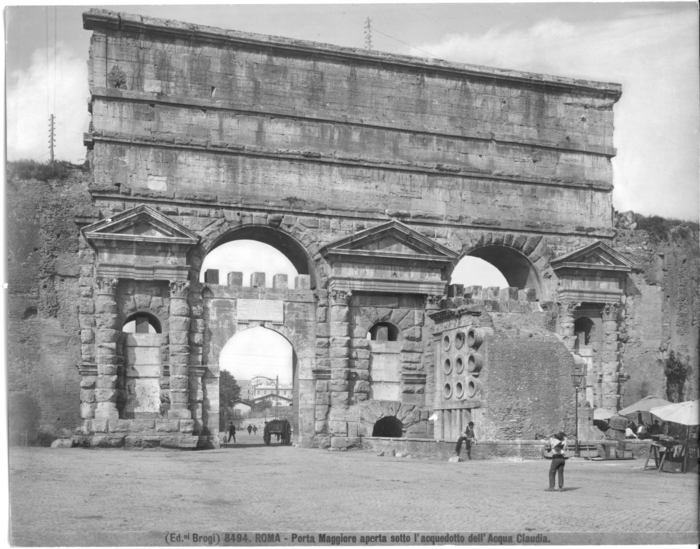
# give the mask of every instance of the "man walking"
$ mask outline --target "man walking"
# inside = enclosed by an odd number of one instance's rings
[[[470,421],[466,427],[462,436],[458,439],[456,447],[456,455],[460,456],[461,449],[462,443],[464,440],[468,459],[471,460],[471,446],[475,439],[474,426],[474,422]]]
[[[236,443],[236,437],[235,439],[236,429],[232,421],[229,422],[228,431],[228,441],[226,442],[230,443],[230,442],[233,437],[233,442]]]
[[[247,426],[247,430],[249,434],[250,437],[252,430],[252,426],[250,424]]]

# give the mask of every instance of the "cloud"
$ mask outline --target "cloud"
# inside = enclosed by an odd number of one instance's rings
[[[89,120],[87,101],[89,94],[86,62],[70,51],[63,43],[58,42],[55,52],[55,71],[54,66],[54,48],[48,49],[48,62],[46,48],[37,49],[32,56],[30,66],[25,70],[12,71],[8,79],[7,102],[7,148],[8,160],[33,159],[44,161],[49,159],[48,119],[52,112],[56,118],[56,141],[55,155],[56,159],[80,162],[85,159],[86,150],[82,143],[83,133],[88,130]]]
[[[622,98],[615,108],[615,144],[619,155],[613,160],[615,189],[614,200],[615,208],[697,220],[699,199],[698,166],[698,23],[694,10],[666,11],[640,9],[622,19],[607,21],[591,21],[573,24],[555,18],[544,20],[525,28],[496,26],[481,34],[452,34],[435,43],[420,44],[406,53],[424,56],[426,51],[440,58],[451,61],[620,83],[624,86]]]

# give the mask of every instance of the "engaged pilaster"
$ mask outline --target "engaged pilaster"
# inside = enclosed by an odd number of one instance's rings
[[[114,278],[97,277],[95,281],[96,307],[95,315],[96,325],[95,339],[97,372],[95,395],[96,405],[94,418],[100,420],[115,420],[120,418],[117,407],[117,361],[117,344],[120,332],[116,329],[118,321],[116,313],[117,309],[115,294],[118,280]]]
[[[602,312],[602,318],[603,344],[601,361],[602,363],[602,407],[617,411],[620,397],[619,392],[619,372],[620,364],[619,362],[618,319],[621,303],[606,303]]]
[[[168,419],[191,419],[191,413],[188,407],[189,365],[189,330],[190,320],[189,316],[190,310],[187,298],[189,286],[189,281],[177,280],[170,282],[169,350],[169,360],[170,406],[168,413]]]
[[[559,303],[559,333],[562,337],[562,341],[569,351],[573,351],[576,340],[574,330],[574,313],[576,309],[580,307],[581,303],[570,301],[564,301]]]
[[[331,319],[330,326],[330,375],[331,405],[348,404],[349,394],[348,372],[350,353],[350,346],[349,303],[351,295],[350,291],[331,290],[329,295]]]

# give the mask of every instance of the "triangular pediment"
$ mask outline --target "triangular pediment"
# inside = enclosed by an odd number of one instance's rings
[[[602,270],[630,271],[634,267],[634,263],[605,243],[601,241],[597,241],[579,249],[559,257],[550,262],[551,266],[555,270],[565,267],[569,267]]]
[[[437,243],[398,221],[394,220],[385,224],[370,228],[333,242],[324,247],[320,252],[325,256],[342,256],[344,261],[362,260],[362,258],[383,258],[389,260],[422,260],[441,263],[448,263],[454,261],[457,257],[457,253]]]
[[[198,235],[164,215],[144,205],[140,205],[134,208],[118,214],[112,217],[92,224],[82,229],[83,234],[87,240],[96,244],[100,241],[124,241],[162,243],[193,245],[199,241]]]

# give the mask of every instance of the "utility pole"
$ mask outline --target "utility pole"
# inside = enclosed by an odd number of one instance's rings
[[[54,163],[54,158],[55,136],[55,118],[53,114],[51,114],[49,120],[49,137],[50,155],[50,159],[51,163]]]
[[[277,374],[276,379],[276,419],[279,419],[279,377]]]
[[[365,29],[364,33],[365,39],[365,49],[369,50],[373,50],[372,39],[371,19],[368,16],[365,23]]]

